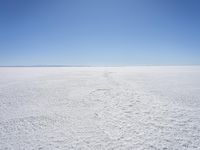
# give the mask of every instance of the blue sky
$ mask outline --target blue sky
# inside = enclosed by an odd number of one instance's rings
[[[13,65],[96,65],[100,66],[107,65],[184,65],[200,64],[200,0],[0,0],[0,66]]]

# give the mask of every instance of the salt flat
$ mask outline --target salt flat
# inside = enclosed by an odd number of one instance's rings
[[[101,149],[178,149],[182,150],[187,149],[200,149],[200,66],[139,66],[137,67],[35,67],[4,67],[0,68],[0,149],[18,150],[25,149],[27,150],[32,149],[90,149],[94,150]]]

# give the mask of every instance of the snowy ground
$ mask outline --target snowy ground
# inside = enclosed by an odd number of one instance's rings
[[[48,150],[53,149],[91,149],[93,150],[104,149],[176,149],[184,150],[185,149],[200,149],[200,67],[196,66],[185,67],[183,66],[171,67],[165,66],[155,67],[150,67],[87,67],[51,68],[33,67],[27,68],[23,67],[15,68],[0,68],[0,150],[9,149],[19,150],[26,149],[44,149]]]

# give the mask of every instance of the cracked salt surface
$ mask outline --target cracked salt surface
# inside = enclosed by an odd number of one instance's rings
[[[128,149],[181,149],[179,150],[193,149],[200,150],[200,66],[162,66],[158,67],[150,66],[148,67],[81,67],[58,68],[54,67],[9,68],[0,68],[0,149],[18,150],[25,149]]]

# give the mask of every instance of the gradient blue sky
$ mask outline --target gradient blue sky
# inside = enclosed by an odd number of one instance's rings
[[[200,0],[0,0],[0,66],[11,65],[102,65],[185,65],[200,64]]]

